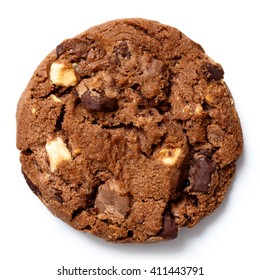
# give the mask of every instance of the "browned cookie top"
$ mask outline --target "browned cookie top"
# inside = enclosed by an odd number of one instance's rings
[[[191,227],[213,211],[221,202],[231,182],[235,169],[235,162],[240,155],[242,147],[242,135],[239,121],[231,94],[223,79],[224,72],[221,65],[209,58],[201,47],[176,29],[156,22],[142,19],[125,19],[108,22],[94,27],[71,39],[64,41],[44,59],[35,72],[19,102],[17,112],[17,146],[21,153],[22,170],[29,186],[53,214],[77,229],[88,232],[112,241],[129,242],[149,242],[175,238],[179,228],[186,226]]]

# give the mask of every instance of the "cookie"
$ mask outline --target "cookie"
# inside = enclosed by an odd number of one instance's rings
[[[20,161],[25,179],[30,188],[53,214],[78,230],[91,233],[112,242],[154,242],[177,238],[180,227],[192,227],[219,206],[231,184],[235,169],[235,163],[241,154],[243,141],[240,123],[231,94],[223,79],[224,72],[221,66],[206,55],[202,47],[175,28],[144,19],[123,19],[108,22],[92,28],[73,38],[64,41],[43,60],[34,73],[19,101],[17,109],[17,147],[20,151]]]

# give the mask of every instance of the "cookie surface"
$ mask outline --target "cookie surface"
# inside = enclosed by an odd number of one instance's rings
[[[123,19],[109,22],[94,27],[73,38],[64,41],[44,59],[35,72],[19,101],[17,111],[17,141],[23,173],[30,188],[52,213],[76,229],[116,242],[153,242],[176,238],[181,227],[192,227],[220,205],[231,182],[235,169],[235,161],[239,158],[242,148],[242,132],[231,94],[223,79],[224,73],[222,67],[207,56],[201,46],[189,39],[177,29],[152,21],[141,19]]]

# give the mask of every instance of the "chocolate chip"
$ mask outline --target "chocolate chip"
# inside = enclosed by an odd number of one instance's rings
[[[123,41],[118,44],[120,45],[117,45],[114,49],[115,53],[118,57],[118,58],[122,57],[120,58],[130,58],[131,54],[130,54],[128,45],[126,41]]]
[[[178,228],[174,221],[174,219],[171,214],[172,213],[165,213],[163,217],[163,230],[160,232],[158,236],[163,237],[165,239],[175,239],[177,237],[178,233]]]
[[[55,193],[54,198],[57,202],[62,203],[63,201],[62,195],[62,191],[57,189]]]
[[[116,98],[108,98],[103,92],[99,92],[92,90],[87,90],[81,97],[82,103],[85,108],[91,111],[96,112],[109,112],[117,110],[118,106],[118,103]]]
[[[208,70],[209,79],[215,79],[213,80],[217,81],[223,78],[224,74],[224,72],[221,66],[219,65],[214,65],[210,63],[207,63],[206,66],[207,72]]]
[[[105,56],[106,52],[101,46],[92,46],[89,51],[87,57],[87,59],[86,57],[88,63],[91,62],[96,61],[101,59]]]
[[[56,53],[58,57],[65,53],[65,52],[69,54],[73,54],[79,57],[87,57],[89,49],[89,44],[79,39],[73,38],[75,39],[66,40],[56,47]]]
[[[128,213],[129,209],[130,199],[128,195],[126,194],[123,195],[116,192],[110,189],[110,186],[107,184],[103,184],[105,185],[100,186],[98,192],[95,203],[95,207],[96,207],[99,213],[107,212],[111,214],[115,213],[116,212],[124,216]]]
[[[32,191],[36,196],[40,196],[42,195],[40,189],[34,184],[32,182],[22,170],[22,173],[26,181],[26,182]]]
[[[131,57],[131,53],[129,51],[128,45],[126,41],[123,41],[118,44],[118,45],[114,47],[114,51],[115,55],[114,59],[112,59],[113,62],[119,65],[120,65],[121,58],[122,59],[129,59]]]
[[[216,163],[212,162],[208,157],[202,154],[197,154],[194,158],[193,162],[191,166],[189,177],[190,181],[190,190],[196,192],[201,192],[206,193],[210,187],[211,179],[212,174],[215,172],[216,167]]]

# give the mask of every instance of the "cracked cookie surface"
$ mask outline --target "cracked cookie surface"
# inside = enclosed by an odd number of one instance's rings
[[[116,242],[154,242],[176,238],[181,227],[192,227],[220,205],[231,182],[235,169],[235,163],[242,151],[242,134],[239,120],[231,94],[223,79],[224,72],[221,66],[206,55],[201,46],[191,40],[175,28],[144,19],[123,19],[109,22],[94,27],[71,39],[63,41],[39,65],[19,101],[17,111],[17,146],[20,151],[20,159],[27,184],[52,213],[76,229]]]

